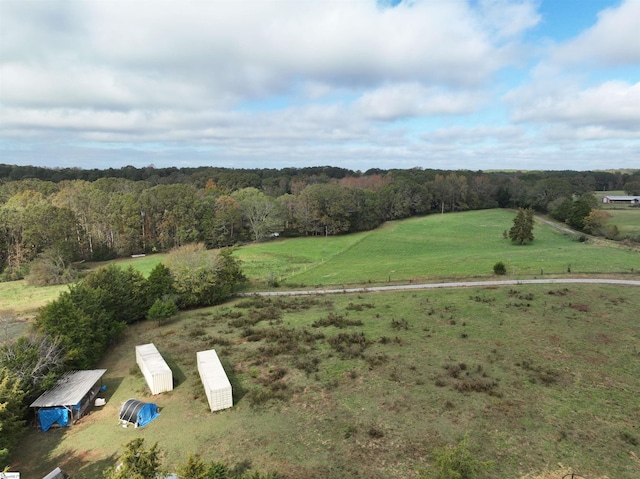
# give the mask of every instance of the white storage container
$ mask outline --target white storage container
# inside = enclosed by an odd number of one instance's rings
[[[173,390],[173,379],[171,370],[152,342],[148,344],[135,346],[136,352],[136,361],[153,395]]]
[[[215,350],[208,350],[206,351],[197,352],[197,365],[199,374],[206,393],[211,411],[215,411],[233,407],[232,388],[230,382],[219,359]]]

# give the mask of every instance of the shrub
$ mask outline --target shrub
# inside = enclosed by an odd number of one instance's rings
[[[161,324],[175,315],[179,311],[175,303],[172,299],[166,300],[156,299],[156,300],[147,313],[147,319],[155,321],[160,325]]]
[[[295,359],[294,367],[303,371],[308,375],[315,373],[319,371],[320,358],[306,355]]]
[[[333,349],[341,354],[345,358],[354,358],[361,357],[364,350],[368,346],[364,333],[360,332],[358,333],[341,333],[335,336],[328,338],[328,342]]]
[[[448,447],[434,451],[435,459],[434,464],[437,470],[434,479],[474,479],[480,476],[483,472],[489,468],[490,463],[481,461],[470,451],[468,444],[468,433],[464,437],[457,445]]]
[[[343,316],[332,313],[329,313],[328,317],[314,321],[311,326],[315,328],[333,326],[341,329],[350,326],[359,326],[363,325],[362,320],[349,320],[344,318]]]
[[[501,261],[498,262],[493,265],[493,270],[495,274],[500,275],[505,275],[506,273],[506,268],[505,264]]]

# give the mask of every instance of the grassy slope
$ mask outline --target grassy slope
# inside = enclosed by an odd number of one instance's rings
[[[476,455],[495,464],[487,478],[515,477],[561,463],[586,476],[637,477],[640,434],[636,428],[640,415],[637,398],[640,393],[640,327],[637,322],[640,299],[636,288],[623,289],[607,286],[571,286],[567,288],[535,286],[346,295],[283,300],[269,306],[285,311],[282,322],[263,320],[252,327],[279,333],[280,341],[246,340],[245,327],[232,321],[255,318],[268,308],[238,308],[240,300],[218,307],[185,313],[173,323],[159,327],[151,323],[138,324],[99,366],[107,368],[108,403],[74,427],[42,433],[32,429],[24,440],[15,470],[21,470],[25,479],[38,478],[58,464],[65,466],[76,479],[93,479],[116,456],[120,444],[141,436],[167,450],[166,463],[170,468],[190,451],[207,458],[233,463],[248,459],[261,470],[279,470],[294,478],[365,478],[414,477],[418,468],[429,467],[434,449],[453,443],[468,431]],[[196,370],[195,351],[216,347],[233,382],[236,405],[230,410],[210,414]],[[135,365],[134,345],[152,340],[168,361],[178,382],[174,391],[151,398]],[[117,413],[120,404],[130,397],[155,401],[162,409],[160,418],[142,430],[118,426]],[[331,349],[327,339],[341,332],[362,332],[369,342],[361,357],[346,358]],[[363,322],[362,326],[312,328],[312,323],[331,314]],[[286,341],[287,331],[303,329],[325,337],[308,341]],[[319,371],[306,374],[295,364],[316,356]],[[284,399],[253,406],[259,392],[269,397],[281,395]],[[293,343],[305,352],[282,352]]]
[[[388,223],[375,231],[336,237],[314,237],[286,239],[244,246],[235,253],[244,263],[243,269],[252,283],[247,289],[265,289],[271,275],[285,287],[310,287],[373,282],[431,280],[450,278],[491,276],[493,264],[501,260],[507,265],[509,274],[520,277],[535,276],[541,273],[557,275],[566,274],[570,265],[572,274],[591,273],[628,273],[632,270],[640,272],[640,257],[636,252],[610,242],[596,241],[580,243],[546,225],[536,224],[534,231],[536,239],[531,245],[515,246],[501,234],[512,225],[513,212],[500,210],[485,210],[457,214],[435,215]],[[24,281],[0,283],[0,310],[11,309],[20,314],[32,314],[38,307],[55,298],[66,286],[42,288],[29,287]],[[160,254],[119,260],[122,267],[133,266],[146,274],[166,256]]]
[[[252,245],[241,248],[237,254],[247,263],[247,273],[250,278],[265,282],[271,270],[284,285],[305,285],[309,287],[369,282],[378,283],[390,280],[400,281],[485,276],[491,276],[493,265],[499,260],[506,264],[510,275],[529,276],[544,274],[566,274],[570,266],[572,274],[589,273],[626,273],[640,270],[640,257],[637,252],[599,241],[580,243],[546,225],[536,224],[534,230],[535,242],[518,247],[503,238],[503,231],[512,225],[513,213],[501,210],[488,210],[446,215],[435,215],[390,223],[375,231],[347,237],[336,248],[332,238],[308,238],[301,240],[285,240],[272,243]],[[328,251],[328,260],[321,260],[323,250]]]

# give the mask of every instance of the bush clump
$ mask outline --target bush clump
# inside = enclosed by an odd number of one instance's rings
[[[500,275],[505,275],[507,271],[506,272],[506,267],[504,263],[502,261],[496,262],[493,267],[493,270],[495,274]]]

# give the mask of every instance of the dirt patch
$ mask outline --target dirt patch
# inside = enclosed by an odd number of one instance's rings
[[[583,479],[587,477],[580,474],[579,468],[564,467],[560,463],[556,469],[548,469],[539,473],[531,473],[521,477],[520,479],[561,479],[567,476],[571,478],[573,474],[574,479]],[[609,476],[595,476],[588,474],[589,479],[609,479]]]
[[[603,333],[597,333],[599,334],[592,335],[589,337],[589,341],[595,344],[610,344],[614,343],[614,340],[610,338],[610,337]]]
[[[570,303],[569,306],[573,309],[580,312],[588,312],[590,311],[590,307],[588,304],[580,303]]]

